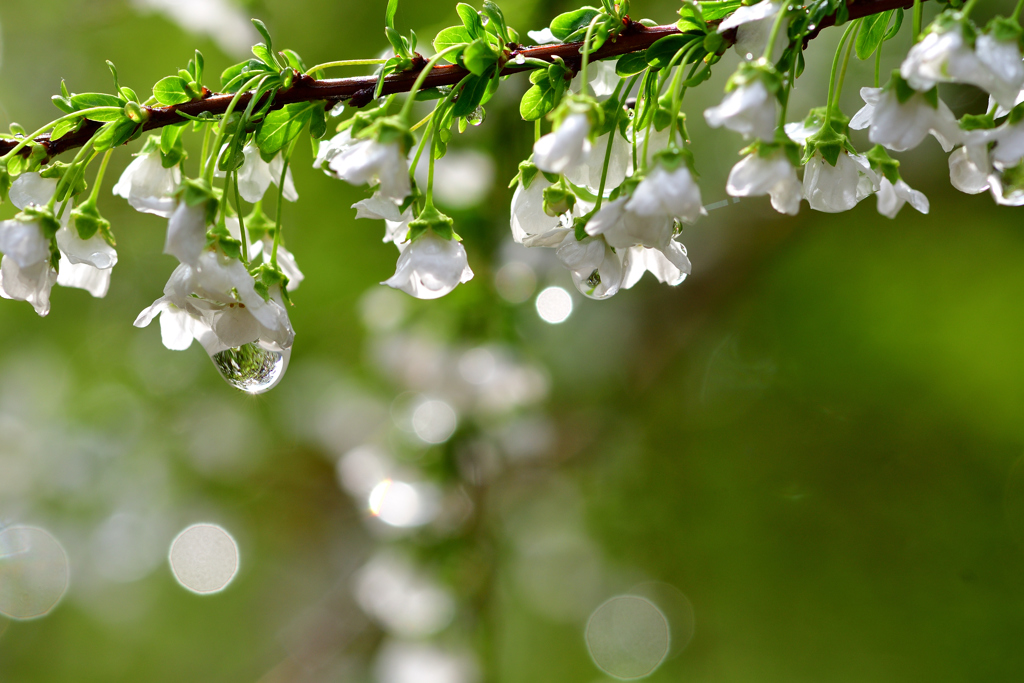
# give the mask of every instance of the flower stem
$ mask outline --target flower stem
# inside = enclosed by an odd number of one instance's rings
[[[88,143],[81,148],[72,161],[70,167],[59,180],[55,188],[55,190],[47,206],[52,210],[55,206],[57,197],[61,194],[62,189],[69,186],[73,187],[73,183],[80,171],[84,171],[83,164],[83,160],[88,154],[92,146],[93,138]],[[62,203],[59,215],[61,215],[70,198],[70,194]]]
[[[968,0],[961,11],[964,18],[968,17],[978,2],[978,0]]]
[[[438,103],[433,111],[419,123],[410,130],[413,130],[429,120],[433,124],[436,120],[438,111],[449,103],[459,88],[469,76],[467,75],[464,79],[454,86],[450,92],[443,98]],[[421,137],[416,153],[410,166],[409,177],[414,177],[416,167],[423,151],[425,147],[426,140],[428,136],[425,134]]]
[[[290,162],[290,158],[299,137],[295,137],[292,141],[283,157],[282,170],[278,190],[275,231],[271,259],[271,263],[272,267],[277,268],[277,254],[279,245],[281,241],[282,227],[282,214],[284,199],[284,194],[285,182]],[[245,234],[241,235],[245,240]]]
[[[775,42],[787,13],[787,3],[783,3],[778,11],[769,36],[763,56],[763,60],[770,61],[774,50]]]
[[[208,181],[212,184],[216,162],[219,152],[222,140],[227,128],[227,121],[241,97],[244,94],[258,81],[262,81],[267,76],[256,76],[245,83],[245,85],[238,90],[229,104],[221,120],[221,124],[214,140],[214,143],[209,156],[205,158],[206,165],[205,170],[205,174]]]
[[[96,176],[94,180],[94,185],[91,193],[88,199],[89,202],[96,202],[108,164],[113,152],[112,148],[106,151],[102,160]]]
[[[617,130],[617,125],[622,109],[621,103],[616,108],[610,132],[604,158],[601,178],[597,195],[597,200],[593,210],[595,213],[600,209],[604,196],[604,192],[610,160]],[[618,97],[625,81],[621,79],[611,97],[615,101]]]
[[[454,50],[464,48],[466,44],[459,44],[450,46],[434,55],[421,70],[409,91],[409,94],[400,111],[399,116],[408,121],[412,107],[415,101],[415,96],[422,86],[426,78],[433,69],[436,64],[447,54]],[[454,87],[452,92],[457,91]]]
[[[846,47],[846,52],[843,60],[843,64],[836,87],[835,100],[837,104],[843,88],[848,67],[855,43],[856,30],[855,30]],[[861,20],[857,20],[856,23],[859,30]]]
[[[306,75],[311,75],[317,72],[329,68],[338,67],[362,66],[383,64],[388,60],[382,59],[358,59],[354,60],[347,60],[333,61],[320,64],[306,70]]]
[[[922,28],[923,12],[922,0],[914,0],[912,25],[913,41],[915,44],[920,41]]]
[[[822,128],[822,130],[829,126],[833,107],[835,101],[834,92],[841,54],[848,38],[857,25],[857,22],[853,22],[846,29],[837,47],[831,71],[825,117]]]
[[[248,267],[249,261],[247,245],[248,240],[245,228],[240,195],[238,188],[237,174],[237,170],[231,174],[236,211],[239,222],[243,263]]]
[[[588,85],[587,74],[593,34],[597,21],[603,17],[600,13],[593,18],[588,26],[582,48],[582,57],[580,73],[581,79],[581,86],[580,91],[585,96]]]
[[[1024,11],[1024,0],[1019,0],[1013,13],[1013,18],[1019,22],[1019,18],[1022,11]]]

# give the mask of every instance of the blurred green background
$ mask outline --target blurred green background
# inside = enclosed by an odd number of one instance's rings
[[[729,683],[823,681],[1014,681],[1024,675],[1024,415],[1024,268],[1024,236],[1016,213],[951,189],[945,159],[934,139],[903,157],[903,177],[932,200],[928,217],[906,207],[895,222],[877,215],[872,197],[847,214],[779,217],[760,198],[719,209],[682,234],[695,270],[678,289],[647,281],[607,302],[585,301],[549,257],[508,244],[508,180],[532,143],[532,128],[518,120],[516,100],[526,80],[512,78],[480,127],[458,141],[492,156],[496,180],[478,206],[452,210],[477,277],[441,301],[421,302],[382,289],[396,258],[378,223],[354,220],[350,205],[365,194],[313,170],[301,145],[294,171],[301,201],[284,209],[287,240],[306,275],[290,314],[298,335],[287,378],[267,396],[243,396],[222,382],[198,345],[183,353],[164,350],[156,327],[133,329],[135,315],[159,295],[175,261],[161,254],[164,220],[134,212],[105,188],[101,209],[114,226],[120,258],[107,299],[56,287],[50,317],[40,320],[26,303],[0,301],[0,523],[44,527],[62,543],[70,561],[70,590],[52,614],[34,621],[0,621],[0,681],[361,681],[463,683],[473,675],[422,670],[408,679],[381,672],[380,657],[395,639],[357,604],[352,577],[381,547],[403,553],[456,599],[452,623],[423,642],[467,654],[484,682],[601,681],[583,636],[588,617],[606,598],[655,588],[674,637],[671,655],[648,680]],[[56,116],[49,102],[63,77],[75,92],[109,90],[108,58],[139,93],[202,49],[211,75],[241,58],[228,17],[258,16],[308,63],[376,55],[384,49],[383,2],[268,1],[239,6],[151,0],[7,0],[0,8],[0,122],[36,127]],[[448,518],[410,534],[392,533],[367,519],[364,502],[338,486],[337,458],[369,441],[444,491]],[[200,520],[222,524],[239,542],[241,571],[224,593],[198,597],[179,587],[166,563],[167,546],[181,529]],[[719,201],[741,140],[703,125],[702,109],[717,101],[737,58],[730,55],[686,104],[705,203]],[[481,345],[513,363],[532,390],[496,386],[501,409],[487,411],[450,387],[465,351]],[[539,284],[570,288],[576,310],[561,326],[541,322],[530,299],[514,305],[499,295],[495,273],[511,261],[528,264]],[[460,415],[452,439],[432,447],[409,438],[401,413],[418,395],[444,395]],[[824,101],[825,77],[838,36],[830,30],[812,44],[789,119]],[[456,21],[454,7],[404,2],[398,24],[422,37]],[[566,4],[514,0],[501,5],[519,31],[541,27]],[[871,65],[855,64],[842,94],[846,113],[854,114]],[[635,2],[632,14],[671,22],[676,4]],[[956,112],[985,105],[978,94],[953,88],[943,94]],[[893,69],[907,43],[903,35],[884,60]],[[114,519],[135,519],[138,532],[118,535]],[[113,179],[131,158],[124,151],[112,160]],[[188,25],[210,15],[211,35]]]

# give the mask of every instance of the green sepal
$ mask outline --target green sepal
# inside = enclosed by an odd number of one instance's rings
[[[290,302],[287,291],[287,284],[290,280],[281,271],[273,266],[269,263],[262,263],[250,272],[254,279],[254,288],[266,302],[272,299],[270,289],[275,286],[278,286],[285,301],[290,304]]]
[[[679,147],[675,145],[671,145],[667,148],[660,151],[653,155],[653,162],[668,171],[674,171],[681,165],[685,165],[696,178],[698,175],[695,169],[695,160],[692,152],[688,149]]]
[[[728,93],[739,87],[748,85],[759,79],[770,93],[776,95],[782,90],[783,82],[783,77],[770,62],[762,58],[752,62],[742,62],[727,82],[725,90]]]
[[[835,166],[842,151],[854,151],[849,141],[848,134],[847,120],[836,118],[842,115],[834,108],[832,118],[827,125],[823,125],[819,131],[807,138],[804,160],[809,160],[816,151],[831,165]]]
[[[1015,18],[997,16],[992,19],[985,28],[985,32],[989,34],[999,42],[1012,42],[1019,45],[1022,37],[1022,28]]]
[[[380,144],[387,144],[393,142],[398,142],[403,152],[407,152],[415,143],[415,138],[404,120],[398,115],[381,117],[368,127],[360,131],[358,137],[363,139],[370,138],[376,139]]]
[[[553,217],[559,216],[574,208],[576,201],[576,195],[561,184],[557,184],[544,189],[543,194],[543,209],[546,214]]]
[[[900,165],[899,161],[891,158],[885,148],[880,145],[876,144],[866,155],[871,168],[879,172],[894,185],[900,180],[900,175],[898,170]]]
[[[56,201],[61,202],[65,200],[68,196],[74,197],[86,190],[88,186],[83,174],[78,174],[72,187],[66,184],[61,187],[60,179],[65,178],[72,169],[72,164],[56,161],[52,161],[39,169],[39,173],[41,178],[53,179],[58,180],[58,185],[61,189],[60,194],[56,197]]]
[[[14,220],[26,222],[38,222],[44,237],[47,239],[53,239],[61,226],[60,222],[54,214],[53,209],[45,205],[41,206],[39,205],[31,204],[14,216]]]
[[[977,115],[967,114],[963,115],[958,122],[961,129],[966,131],[995,128],[995,118],[993,114],[986,113]]]
[[[412,242],[422,236],[429,229],[440,238],[448,240],[454,239],[461,242],[461,238],[453,231],[454,221],[448,216],[438,210],[429,202],[416,219],[409,223],[408,241]]]
[[[540,171],[530,160],[523,160],[518,167],[519,171],[509,184],[510,189],[518,183],[522,184],[524,189],[528,189]]]
[[[1020,103],[1013,108],[1009,113],[1007,120],[1007,123],[1012,126],[1020,122],[1024,117],[1024,103]]]
[[[89,200],[71,211],[71,220],[80,239],[87,240],[94,236],[98,232],[113,245],[109,222],[101,216],[94,200]]]
[[[218,196],[212,187],[205,178],[186,178],[183,183],[183,193],[182,198],[188,206],[194,206],[205,204],[207,217],[207,222],[212,222],[215,217],[219,204]]]
[[[276,222],[268,217],[262,209],[262,201],[258,201],[254,206],[249,215],[245,217],[245,227],[252,241],[260,239],[266,235],[274,236],[276,230]]]

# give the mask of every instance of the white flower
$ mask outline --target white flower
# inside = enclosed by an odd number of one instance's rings
[[[57,284],[67,287],[73,287],[88,290],[93,297],[101,298],[105,296],[109,288],[112,269],[117,262],[117,252],[98,233],[83,241],[72,228],[65,226],[56,231],[56,239],[61,254]]]
[[[382,143],[372,139],[362,139],[341,149],[327,162],[330,170],[340,178],[353,185],[379,184],[379,192],[384,196],[401,201],[411,193],[411,185],[407,160],[398,141]]]
[[[676,169],[670,171],[658,164],[636,187],[625,206],[627,211],[643,216],[668,216],[690,224],[695,223],[701,214],[706,214],[702,206],[700,190],[689,168],[681,162]]]
[[[1012,108],[1024,84],[1024,64],[1020,48],[1016,41],[1000,41],[990,34],[982,34],[977,37],[975,49],[978,60],[986,67],[988,75],[984,82],[975,84],[989,92],[998,103],[1007,109]]]
[[[50,265],[50,244],[37,220],[12,219],[0,222],[0,250],[4,255],[0,264],[0,297],[25,301],[31,304],[39,316],[47,316],[50,307],[49,298],[51,288],[56,281],[56,273]]]
[[[820,153],[815,152],[804,168],[803,191],[812,209],[830,213],[836,213],[852,209],[859,201],[878,189],[878,177],[863,157],[842,151],[839,155],[835,167],[824,160]]]
[[[903,179],[898,179],[894,186],[887,178],[882,177],[880,181],[880,187],[877,193],[877,207],[879,213],[890,218],[895,218],[900,209],[908,202],[922,214],[927,214],[929,210],[929,202],[926,196],[919,191],[912,189]]]
[[[264,300],[255,290],[255,283],[241,262],[212,251],[204,251],[194,266],[183,263],[173,273],[164,290],[164,296],[142,311],[134,323],[136,327],[146,327],[159,313],[161,320],[161,332],[165,347],[174,350],[187,349],[193,339],[199,341],[210,355],[257,341],[262,345],[281,350],[290,349],[294,340],[294,333],[277,287],[272,288],[270,301]]]
[[[602,236],[609,245],[617,249],[625,249],[637,245],[659,249],[665,246],[673,236],[674,222],[672,217],[666,213],[645,215],[630,210],[631,197],[625,196],[605,204],[586,224],[586,233],[591,236]]]
[[[383,242],[393,242],[400,251],[406,246],[405,237],[409,228],[409,224],[413,218],[410,207],[403,213],[394,201],[383,196],[378,192],[367,199],[362,200],[352,205],[357,211],[355,219],[364,219],[385,220],[386,228]]]
[[[900,69],[901,76],[917,91],[928,91],[939,82],[951,82],[978,83],[985,68],[973,51],[964,40],[961,27],[957,26],[946,30],[929,32],[922,40],[913,46],[902,63]]]
[[[113,188],[113,194],[125,198],[133,208],[140,212],[153,214],[168,218],[174,210],[177,202],[174,196],[181,185],[181,172],[177,164],[171,168],[163,168],[159,148],[150,152],[138,154],[125,170]]]
[[[796,169],[783,150],[778,150],[766,158],[756,152],[749,155],[736,164],[730,172],[726,189],[730,196],[738,197],[761,196],[767,194],[771,197],[772,207],[778,212],[794,216],[799,212],[800,202],[803,196],[801,184],[797,177]]]
[[[935,136],[945,152],[949,152],[961,139],[961,132],[956,119],[943,101],[939,100],[937,109],[931,106],[923,93],[916,92],[906,102],[900,103],[894,88],[885,89],[864,87],[859,91],[866,104],[850,121],[849,127],[858,131],[869,127],[869,138],[872,143],[879,144],[893,151],[905,151],[918,146],[929,133]]]
[[[601,186],[601,178],[610,135],[614,136],[605,181],[606,191],[621,184],[628,174],[632,173],[632,145],[616,129],[599,137],[590,145],[586,154],[579,162],[564,171],[565,177],[575,185],[585,187],[596,194]]]
[[[566,117],[556,131],[543,136],[533,146],[533,160],[537,167],[546,172],[560,174],[584,160],[591,150],[588,138],[590,131],[590,123],[586,114],[576,113]]]
[[[589,236],[577,241],[573,228],[556,228],[546,233],[532,236],[523,241],[525,246],[532,247],[538,246],[556,248],[556,256],[569,270],[575,286],[581,293],[590,298],[599,300],[609,298],[618,292],[622,284],[625,271],[622,256],[627,250],[616,253],[602,236],[593,237]]]
[[[735,47],[739,54],[749,60],[761,57],[764,53],[777,14],[782,7],[782,3],[766,0],[749,6],[742,6],[719,24],[718,32],[722,33],[733,28],[737,28]],[[784,20],[774,47],[771,61],[777,61],[786,45],[786,27],[789,20]]]
[[[205,248],[207,228],[206,219],[206,206],[201,203],[195,206],[189,206],[186,202],[181,201],[169,219],[165,244],[164,253],[175,256],[182,263],[195,265],[200,255]]]
[[[313,163],[313,167],[320,169],[345,149],[353,145],[355,141],[352,138],[350,128],[347,128],[329,140],[321,142],[318,149],[317,155]],[[325,169],[325,172],[329,173],[329,171]]]
[[[528,37],[537,45],[542,45],[562,42],[553,35],[553,34],[549,27],[546,27],[540,30],[528,31],[527,32]]]
[[[621,79],[616,73],[614,63],[609,61],[590,61],[587,74],[590,92],[596,99],[601,100],[607,99],[614,91]],[[573,92],[581,92],[581,75],[577,74],[570,83],[569,90]]]
[[[994,172],[988,176],[990,193],[997,204],[1005,206],[1020,206],[1024,205],[1024,188],[1017,184],[1006,184],[1004,175],[1000,172]]]
[[[1015,166],[1024,159],[1024,120],[1011,125],[1008,121],[994,130],[986,131],[972,131],[971,138],[979,144],[992,141],[996,143],[991,150],[991,159],[993,163],[1002,168],[1009,168]]]
[[[284,160],[281,153],[276,154],[270,162],[263,161],[257,146],[253,144],[246,144],[243,149],[243,165],[238,169],[237,180],[239,193],[244,200],[251,203],[256,203],[262,199],[271,183],[279,186],[284,168]],[[289,201],[297,201],[298,197],[290,166],[285,173],[284,198]],[[216,177],[224,177],[226,174],[218,169],[216,173]],[[222,151],[228,149],[226,144]]]
[[[527,237],[544,233],[559,226],[560,222],[558,217],[549,216],[543,209],[543,192],[552,185],[541,173],[537,173],[527,189],[523,183],[519,182],[513,195],[510,208],[511,214],[510,225],[514,241],[521,244]]]
[[[969,194],[979,194],[990,188],[988,177],[990,172],[987,149],[982,148],[972,145],[966,145],[954,151],[949,157],[950,179],[952,185],[962,192]]]
[[[382,284],[401,290],[419,299],[435,299],[450,293],[458,284],[468,282],[474,275],[468,264],[466,251],[461,242],[454,239],[442,239],[428,230],[404,248],[399,256],[395,274]]]
[[[736,87],[727,94],[720,105],[705,110],[704,115],[709,126],[716,128],[723,126],[741,134],[748,138],[753,137],[768,141],[774,139],[776,127],[776,115],[775,98],[759,78]]]
[[[635,285],[642,277],[645,272],[650,272],[657,278],[659,282],[675,286],[684,281],[691,271],[691,265],[684,246],[672,239],[663,249],[653,249],[640,246],[631,247],[624,259],[624,265],[625,271],[623,277],[622,288],[627,289]]]
[[[784,129],[786,136],[799,145],[804,146],[808,138],[821,130],[821,123],[808,123],[805,121],[792,122],[784,124]]]

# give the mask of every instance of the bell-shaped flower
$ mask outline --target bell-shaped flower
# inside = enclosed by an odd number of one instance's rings
[[[379,121],[361,134],[365,135],[349,145],[344,145],[327,163],[331,173],[353,185],[379,185],[379,192],[385,196],[402,202],[412,191],[406,152],[411,135],[402,122],[390,117]]]
[[[999,168],[1009,168],[1018,165],[1024,158],[1024,118],[1020,118],[1015,114],[1004,123],[995,129],[987,130],[980,129],[966,133],[975,147],[984,145],[991,147],[990,156],[991,162]]]
[[[238,190],[241,197],[247,202],[254,203],[261,201],[271,184],[280,186],[282,172],[284,172],[284,199],[292,202],[297,201],[298,196],[294,183],[290,166],[285,172],[283,154],[276,153],[269,163],[263,160],[258,147],[250,142],[243,147],[243,163],[238,169],[237,176]],[[225,177],[225,172],[218,169],[215,174],[218,177]],[[222,150],[228,149],[226,144]]]
[[[900,177],[894,185],[887,177],[881,177],[880,187],[877,193],[877,207],[879,213],[893,219],[907,202],[921,213],[926,215],[929,211],[929,202],[926,196],[921,192],[913,189]]]
[[[428,198],[428,203],[418,218],[409,224],[409,238],[407,244],[399,246],[401,252],[397,262],[395,275],[380,284],[401,290],[418,299],[436,299],[448,294],[459,284],[470,281],[474,275],[468,264],[467,254],[463,245],[452,229],[451,219],[437,211]]]
[[[261,203],[257,203],[250,215],[245,218],[246,235],[250,264],[261,262],[271,266],[274,261],[274,239],[277,225],[263,214]],[[304,275],[299,268],[295,257],[284,245],[279,243],[277,249],[276,268],[287,278],[286,291],[291,292],[296,290],[304,279]],[[231,237],[239,242],[242,238],[240,223],[237,217],[228,215],[225,219],[225,225]]]
[[[913,89],[923,92],[930,90],[939,82],[959,82],[977,84],[986,78],[986,69],[964,37],[963,28],[959,22],[942,21],[936,23],[923,39],[912,47],[901,64],[900,73]]]
[[[659,282],[672,286],[676,286],[683,282],[691,271],[691,265],[684,246],[675,240],[671,240],[661,249],[654,249],[641,246],[631,247],[624,258],[624,271],[622,288],[628,289],[635,285],[647,271],[652,273]]]
[[[729,83],[726,96],[718,106],[705,110],[704,115],[709,126],[716,128],[724,126],[749,138],[756,138],[768,141],[774,139],[777,124],[776,103],[774,92],[766,83],[766,79],[761,75],[766,67],[760,68],[752,67],[744,69],[742,65]]]
[[[744,197],[770,195],[772,207],[778,212],[794,216],[799,212],[800,202],[803,196],[801,183],[797,177],[796,167],[785,149],[774,145],[760,145],[733,167],[729,174],[726,188],[729,195],[735,197]]]
[[[316,157],[313,163],[313,167],[319,169],[323,169],[326,173],[330,174],[329,168],[323,168],[327,164],[343,151],[355,143],[352,137],[351,128],[347,128],[328,140],[320,142]]]
[[[1018,96],[1024,86],[1024,62],[1019,43],[1019,29],[1014,25],[1015,38],[1001,39],[992,33],[983,33],[976,38],[975,51],[978,59],[988,72],[976,85],[989,92],[993,99],[1002,106],[1008,109],[1013,107]]]
[[[860,201],[877,189],[879,182],[877,174],[872,170],[865,159],[859,155],[851,154],[844,150],[839,153],[835,165],[828,162],[820,152],[815,152],[804,167],[803,191],[812,209],[829,213],[835,213],[850,210]]]
[[[73,227],[65,226],[56,231],[56,239],[61,254],[57,284],[62,286],[79,288],[87,291],[93,296],[99,298],[105,297],[108,292],[112,270],[117,261],[117,252],[98,232],[83,241]]]
[[[870,141],[894,151],[905,151],[917,147],[929,133],[935,136],[945,152],[949,152],[961,139],[961,132],[956,119],[945,103],[940,100],[935,89],[924,92],[913,91],[897,74],[886,88],[861,88],[860,94],[866,104],[851,119],[849,127],[856,130],[868,128]]]
[[[205,204],[201,203],[191,206],[182,200],[169,219],[164,249],[164,253],[175,256],[180,262],[192,265],[196,264],[207,243],[207,208]]]
[[[749,60],[760,58],[765,52],[772,28],[778,13],[783,8],[783,3],[770,0],[763,0],[755,4],[741,6],[718,25],[718,32],[723,33],[731,29],[736,29],[735,49],[740,55]],[[785,46],[785,41],[777,38],[770,61],[776,62]],[[780,38],[786,36],[788,19],[783,19],[784,23],[779,32]]]
[[[51,264],[51,241],[49,235],[53,235],[58,225],[52,214],[46,215],[46,211],[38,211],[33,207],[12,219],[0,222],[0,252],[4,253],[0,265],[0,295],[4,298],[25,301],[31,304],[39,316],[47,316],[50,307],[49,298],[51,289],[58,276]]]
[[[636,186],[624,207],[628,212],[647,217],[663,216],[677,219],[685,223],[693,224],[706,212],[703,208],[700,190],[687,163],[680,158],[668,155],[663,155],[660,162]]]
[[[577,240],[574,228],[556,228],[543,234],[531,236],[524,241],[526,247],[551,247],[556,249],[556,256],[569,271],[575,286],[583,294],[589,298],[600,300],[609,298],[618,292],[622,285],[625,272],[623,257],[629,251],[624,249],[618,252],[609,245],[603,236],[586,236],[581,240]]]
[[[533,161],[540,170],[555,174],[560,174],[582,162],[590,152],[591,147],[589,137],[591,126],[588,116],[583,113],[571,113],[562,120],[561,124],[554,132],[544,135],[533,146]]]
[[[527,237],[544,233],[561,225],[559,217],[549,215],[544,209],[544,191],[553,185],[535,168],[521,166],[516,189],[511,200],[510,215],[510,225],[513,238],[520,245]]]
[[[1024,162],[1010,168],[996,170],[988,176],[991,195],[997,204],[1005,206],[1024,206]]]
[[[162,339],[166,347],[173,350],[182,350],[189,347],[193,339],[199,341],[210,355],[258,341],[261,345],[279,350],[290,349],[294,340],[294,333],[276,285],[270,289],[270,299],[264,299],[256,290],[254,280],[241,262],[212,250],[205,250],[193,265],[182,263],[173,273],[164,290],[164,296],[142,311],[134,323],[136,327],[144,327],[160,314]]]
[[[659,249],[666,245],[672,237],[675,225],[673,218],[669,214],[663,213],[644,215],[629,209],[632,197],[624,196],[608,202],[586,223],[586,233],[591,236],[602,236],[607,244],[616,249],[625,249],[637,245]]]
[[[600,101],[608,98],[614,91],[621,79],[615,71],[615,64],[610,61],[590,61],[588,65],[587,75],[590,94]],[[582,74],[577,74],[570,83],[569,88],[571,92],[580,93]]]
[[[601,178],[605,168],[604,163],[610,138],[612,147],[609,157],[604,187],[607,189],[619,186],[633,170],[632,159],[632,145],[617,129],[597,137],[589,146],[589,152],[575,165],[571,166],[564,171],[565,178],[576,185],[584,187],[596,194],[601,186]]]
[[[145,147],[126,168],[113,188],[113,194],[125,198],[133,208],[140,212],[153,214],[164,217],[170,217],[178,203],[175,197],[181,184],[181,170],[177,164],[168,169],[164,167],[159,146],[154,143],[148,143]]]

